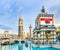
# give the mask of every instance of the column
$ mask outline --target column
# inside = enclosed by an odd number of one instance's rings
[[[39,31],[38,37],[40,40],[40,33]]]
[[[43,31],[43,42],[45,43],[46,42],[45,31]]]
[[[41,45],[44,41],[43,36],[44,38],[43,33],[43,32],[42,30],[40,37],[41,35]]]
[[[35,39],[37,39],[37,32],[35,32]]]
[[[56,41],[56,35],[57,37],[55,30],[54,32],[54,44]]]
[[[55,31],[51,31],[51,36],[52,34],[51,39],[52,37],[51,41],[53,44],[56,40],[56,32]]]
[[[51,36],[50,41],[53,43],[54,38],[54,34],[52,30],[51,32]]]

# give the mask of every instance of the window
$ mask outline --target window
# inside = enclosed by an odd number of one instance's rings
[[[47,26],[46,26],[44,27],[49,27]]]

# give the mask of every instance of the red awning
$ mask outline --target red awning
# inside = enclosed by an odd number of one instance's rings
[[[39,18],[39,20],[44,21],[49,20],[47,21],[52,21],[54,19],[52,18]]]

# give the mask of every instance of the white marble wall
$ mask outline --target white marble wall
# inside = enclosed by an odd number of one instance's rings
[[[42,44],[44,42],[45,43],[47,41],[45,36],[45,31],[39,32],[39,34],[37,35],[37,32],[35,32],[35,34],[33,36],[35,36],[36,39],[40,38],[39,39]],[[51,42],[56,41],[56,32],[55,31],[51,31],[51,34],[52,35],[50,40]],[[37,37],[38,36],[38,37]]]

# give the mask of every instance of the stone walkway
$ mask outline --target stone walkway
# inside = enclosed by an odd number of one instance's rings
[[[40,45],[32,44],[32,46],[38,46],[42,48],[47,47],[51,47],[60,49],[60,44],[56,44],[48,45]]]
[[[59,48],[60,50],[60,44],[53,44],[52,47],[57,48]]]

